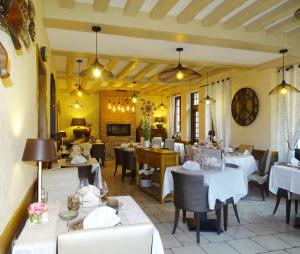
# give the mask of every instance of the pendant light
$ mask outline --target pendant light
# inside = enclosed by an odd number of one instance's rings
[[[113,78],[113,74],[108,70],[99,62],[98,57],[98,32],[102,31],[100,26],[92,26],[92,31],[95,32],[96,36],[96,47],[95,58],[94,63],[90,64],[86,69],[82,71],[81,75],[95,79],[111,79]]]
[[[160,81],[166,83],[175,83],[191,81],[193,80],[202,77],[200,76],[202,75],[188,67],[183,67],[181,63],[181,52],[183,52],[183,48],[177,48],[176,50],[178,53],[178,65],[174,68],[169,69],[162,72],[158,75]]]
[[[71,106],[76,109],[78,109],[82,108],[82,105],[79,103],[77,99],[76,100]]]
[[[109,99],[108,108],[110,111],[112,108],[111,101]]]
[[[282,68],[283,78],[281,83],[273,88],[270,92],[269,95],[277,94],[284,95],[288,93],[289,92],[295,92],[299,93],[300,92],[298,89],[291,85],[287,83],[286,84],[285,77],[285,67],[284,56],[288,51],[287,49],[283,49],[278,52],[282,54],[282,57],[283,63]]]
[[[134,103],[134,105],[137,101],[137,94],[135,90],[135,86],[136,82],[135,81],[133,82],[134,86],[134,92],[132,98],[132,103]]]
[[[209,96],[208,91],[208,85],[209,87],[208,80],[208,72],[207,75],[207,84],[203,86],[200,87],[206,87],[206,94],[207,94],[204,98],[200,100],[200,103],[204,103],[208,105],[212,104],[216,102],[216,100]]]
[[[86,90],[82,88],[81,84],[80,75],[80,65],[82,62],[82,60],[81,59],[77,59],[76,61],[78,64],[78,84],[74,85],[77,87],[71,91],[70,93],[71,97],[73,95],[75,95],[80,97],[84,95],[89,95],[89,94]]]

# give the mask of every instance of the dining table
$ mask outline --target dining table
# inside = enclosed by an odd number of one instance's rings
[[[57,238],[59,234],[68,232],[69,229],[66,222],[62,220],[58,217],[58,213],[67,209],[67,196],[65,201],[60,200],[49,202],[48,207],[49,221],[42,224],[33,224],[28,220],[27,220],[23,229],[18,237],[13,244],[12,254],[56,254]],[[152,247],[152,254],[163,254],[164,251],[159,232],[151,221],[131,196],[114,196],[122,204],[119,210],[118,215],[122,225],[128,225],[144,223],[151,223],[154,229]],[[84,218],[98,206],[96,207],[80,208],[79,215],[75,221],[79,218]],[[136,236],[137,242],[139,236]]]

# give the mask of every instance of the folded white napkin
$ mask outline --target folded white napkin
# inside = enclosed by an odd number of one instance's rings
[[[88,161],[87,160],[87,159],[81,155],[77,155],[73,157],[71,161],[71,164],[82,164]]]
[[[78,145],[73,145],[71,153],[71,158],[73,158],[73,157],[81,155],[81,147]]]
[[[92,144],[88,142],[86,142],[80,145],[82,152],[83,155],[87,157],[90,157],[90,151],[92,147]]]
[[[190,161],[186,161],[183,165],[183,167],[185,170],[189,170],[194,171],[201,170],[199,163],[194,161],[188,160]]]
[[[97,208],[86,217],[83,222],[83,228],[86,229],[94,228],[109,227],[114,226],[120,223],[120,219],[116,214],[116,213],[115,209],[106,206],[102,206],[98,208]]]
[[[292,165],[293,166],[294,166],[298,167],[300,164],[299,165],[299,160],[294,157],[293,157],[290,162]]]
[[[78,191],[78,193],[83,194],[84,194],[82,198],[83,198],[83,206],[86,207],[99,206],[97,205],[101,204],[100,195],[100,191],[97,187],[93,185],[89,185],[89,186],[84,187]]]
[[[250,155],[250,151],[246,149],[243,154],[244,155]]]

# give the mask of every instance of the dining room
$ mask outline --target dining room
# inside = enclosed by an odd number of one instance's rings
[[[1,128],[0,161],[0,253],[24,254],[131,253],[174,254],[205,253],[252,254],[256,253],[287,254],[300,253],[300,219],[298,209],[300,192],[300,0],[13,0],[0,0],[0,124]]]

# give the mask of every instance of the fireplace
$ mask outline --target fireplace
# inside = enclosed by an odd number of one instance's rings
[[[129,124],[108,124],[106,125],[107,129],[107,136],[130,136],[131,134],[131,125]]]

